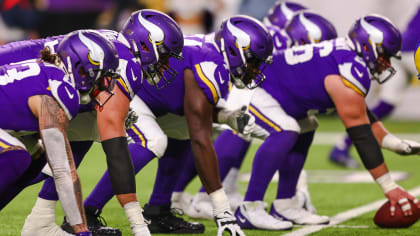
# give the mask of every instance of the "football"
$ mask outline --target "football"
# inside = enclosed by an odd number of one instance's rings
[[[397,206],[395,211],[395,215],[393,216],[390,215],[390,203],[388,200],[387,202],[383,204],[377,212],[374,218],[374,223],[380,227],[385,228],[406,228],[410,226],[416,222],[420,217],[420,211],[412,201],[408,201],[410,202],[413,213],[411,216],[404,216],[402,212],[401,207]]]

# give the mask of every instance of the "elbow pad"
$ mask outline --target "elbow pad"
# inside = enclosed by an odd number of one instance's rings
[[[369,124],[364,124],[366,125],[361,125],[348,128],[346,130],[352,142],[354,143],[358,153],[366,169],[371,169],[375,168],[384,162],[384,159],[378,143],[371,129]]]
[[[119,194],[136,193],[135,176],[134,170],[131,158],[129,151],[126,137],[118,137],[102,141],[102,146],[106,156],[108,168],[109,173],[113,189],[115,194]]]

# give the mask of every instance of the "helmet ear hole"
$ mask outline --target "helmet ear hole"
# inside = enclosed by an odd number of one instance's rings
[[[227,49],[229,49],[229,53],[233,56],[237,56],[237,55],[234,50],[230,47]]]
[[[147,46],[144,42],[141,42],[141,46],[143,51],[150,52],[149,48]]]
[[[80,67],[78,72],[81,77],[86,77],[87,75],[87,74],[84,68],[82,67]]]
[[[367,52],[369,52],[369,47],[365,44],[363,44],[363,50]]]

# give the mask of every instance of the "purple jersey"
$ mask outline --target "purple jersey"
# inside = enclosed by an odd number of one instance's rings
[[[30,96],[46,94],[54,98],[65,112],[69,120],[73,118],[77,113],[79,109],[79,95],[77,90],[70,84],[69,79],[61,69],[49,63],[29,62],[23,62],[0,67],[0,112],[5,115],[0,116],[0,129],[19,131],[35,131],[39,130],[38,119],[32,113],[28,105],[28,100]]]
[[[130,101],[141,87],[142,75],[140,66],[137,65],[134,57],[127,46],[117,40],[118,34],[117,32],[108,30],[97,30],[103,35],[113,42],[118,52],[119,58],[119,68],[121,76],[118,80],[117,84]],[[64,35],[42,39],[22,41],[15,42],[0,46],[0,65],[4,65],[10,63],[33,59],[40,58],[40,51],[47,46],[51,48],[54,53],[59,43],[64,37]]]
[[[407,52],[414,51],[418,42],[420,41],[420,7],[419,7],[416,13],[409,23],[408,24],[406,30],[403,32],[402,37],[403,41],[402,46],[402,50],[400,51]]]
[[[292,44],[292,42],[290,38],[287,34],[285,30],[273,25],[269,25],[271,26],[267,26],[267,28],[273,39],[273,43],[274,49],[273,54],[277,54],[280,51],[290,47]]]
[[[264,72],[268,78],[260,86],[265,90],[280,103],[283,109],[290,115],[296,119],[300,119],[305,118],[310,110],[316,112],[323,113],[330,109],[334,108],[334,104],[327,93],[324,87],[324,80],[327,75],[341,75],[346,86],[350,87],[358,93],[364,96],[367,94],[370,87],[370,75],[365,64],[362,59],[355,54],[349,47],[344,38],[340,38],[315,44],[310,44],[292,48],[285,50],[274,56],[272,65],[268,66]]]
[[[214,33],[207,35],[194,35],[184,37],[184,47],[182,53],[185,60],[181,61],[171,58],[169,62],[171,67],[175,69],[178,73],[175,79],[169,85],[159,91],[153,86],[145,83],[137,94],[149,107],[153,111],[155,115],[159,116],[169,112],[180,115],[184,115],[184,92],[185,88],[184,79],[184,69],[191,69],[198,84],[211,104],[216,105],[221,99],[225,99],[228,93],[230,76],[227,65],[224,61],[223,57],[214,41]]]
[[[54,49],[58,46],[59,38],[60,40],[65,36],[57,36],[53,37],[49,37],[44,39],[29,40],[12,42],[4,45],[0,46],[0,66],[12,63],[19,62],[27,60],[40,58],[41,55],[40,52],[45,46],[49,46],[50,48]]]

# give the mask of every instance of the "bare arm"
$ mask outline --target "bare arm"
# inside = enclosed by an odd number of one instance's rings
[[[364,97],[356,92],[343,84],[341,76],[337,75],[330,75],[326,77],[324,83],[325,87],[330,97],[333,101],[335,105],[338,114],[347,129],[350,128],[362,125],[366,125],[369,124],[369,119],[367,115],[365,102]],[[371,169],[368,168],[371,175],[376,179],[389,171],[383,161],[377,161],[382,163]],[[377,129],[379,127],[378,124],[374,124],[373,129]],[[365,157],[361,155],[362,160],[370,157]]]
[[[126,136],[125,125],[125,119],[129,109],[129,105],[130,101],[116,85],[113,91],[114,95],[104,106],[102,110],[97,112],[97,119],[98,131],[100,135],[101,141],[117,137]],[[101,92],[99,95],[99,100],[102,101],[106,99],[109,95],[105,92]]]
[[[77,223],[80,216],[82,221],[73,226],[76,232],[86,230],[86,221],[83,207],[81,186],[79,178],[77,174],[72,152],[66,134],[69,121],[68,120],[63,109],[59,105],[54,98],[46,95],[37,95],[29,98],[28,104],[32,112],[39,120],[39,127],[42,139],[46,149],[48,162],[53,172],[55,182],[62,181],[62,183],[72,183],[72,188],[64,184],[60,187],[61,184],[57,184],[57,191],[67,215],[73,216],[76,219]],[[74,211],[73,206],[77,205],[78,213]],[[69,177],[72,179],[67,179]]]
[[[188,69],[184,71],[185,88],[184,105],[184,110],[188,125],[192,148],[194,155],[196,168],[199,176],[204,187],[209,194],[221,188],[221,183],[218,162],[211,138],[212,134],[213,112],[213,105],[209,103],[205,95],[195,80],[193,72]]]
[[[379,143],[382,143],[383,139],[387,132],[380,122],[375,122],[370,128],[366,109],[366,105],[362,96],[344,85],[339,75],[331,75],[326,77],[324,84],[327,91],[334,103],[338,113],[343,122],[346,127],[350,137],[357,137],[355,141],[352,139],[365,166],[375,180],[381,187],[385,195],[390,201],[391,207],[390,212],[391,216],[395,214],[395,206],[408,204],[406,200],[414,200],[415,198],[400,187],[392,180],[387,167],[384,161],[380,150]],[[412,214],[411,207],[403,207],[403,214],[407,216]],[[420,208],[420,202],[416,202],[417,208]],[[375,137],[372,131],[372,129],[375,133]]]
[[[130,101],[123,93],[117,85],[113,90],[114,95],[104,106],[102,110],[97,112],[97,123],[102,145],[107,157],[107,162],[113,188],[121,205],[123,206],[127,203],[137,201],[135,186],[135,175],[130,154],[128,150],[128,144],[126,140],[125,121],[129,108]],[[105,100],[108,95],[106,92],[102,92],[99,96],[99,100]]]

